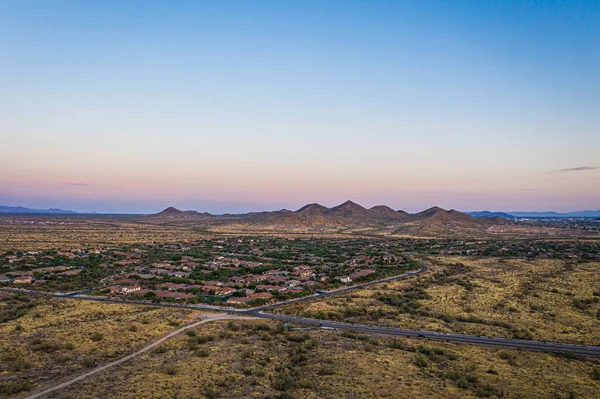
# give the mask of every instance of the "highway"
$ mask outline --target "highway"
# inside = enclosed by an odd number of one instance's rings
[[[395,336],[426,339],[449,342],[501,347],[534,351],[542,351],[560,353],[570,353],[583,356],[600,356],[600,346],[589,346],[564,343],[527,340],[511,339],[481,336],[410,329],[370,326],[309,318],[305,318],[292,316],[268,313],[261,311],[253,311],[248,313],[253,316],[293,323],[312,325],[316,326],[364,333],[390,335]]]
[[[264,311],[290,304],[310,300],[324,296],[328,296],[414,276],[426,272],[429,268],[424,263],[421,269],[367,283],[359,284],[308,296],[248,309],[237,309],[203,304],[191,305],[171,303],[157,303],[149,301],[136,301],[87,295],[65,296],[65,294],[23,289],[0,288],[0,290],[38,295],[48,295],[73,299],[88,300],[117,303],[192,309],[194,310],[225,311],[232,314],[243,315],[274,320],[366,333],[425,339],[450,342],[492,346],[535,351],[543,351],[559,353],[571,353],[584,356],[600,356],[600,347],[563,343],[512,339],[430,331],[421,330],[362,325],[269,313]]]

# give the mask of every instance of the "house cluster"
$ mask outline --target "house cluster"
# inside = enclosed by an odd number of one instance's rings
[[[235,305],[261,302],[307,294],[318,287],[325,290],[359,280],[376,272],[380,264],[385,265],[399,258],[397,253],[389,253],[385,246],[341,241],[340,245],[300,239],[263,238],[258,240],[238,239],[209,239],[180,243],[156,243],[140,246],[89,248],[82,246],[44,251],[5,253],[0,256],[0,284],[32,284],[44,283],[47,290],[74,290],[89,286],[92,278],[95,291],[117,296],[155,298],[190,301],[221,302]],[[85,278],[73,278],[85,271]]]

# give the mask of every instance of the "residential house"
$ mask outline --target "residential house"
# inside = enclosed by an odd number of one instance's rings
[[[231,297],[227,299],[227,303],[232,304],[244,304],[251,301],[252,299],[253,298],[245,297]]]
[[[267,300],[272,299],[273,295],[267,292],[262,292],[260,293],[256,293],[250,294],[250,298],[254,299],[258,299],[258,298]]]
[[[351,274],[350,275],[351,281],[354,280],[358,279],[358,278],[367,276],[376,272],[372,269],[364,269]]]
[[[161,298],[174,298],[178,300],[194,298],[194,294],[189,294],[177,292],[173,292],[167,291],[165,292],[161,291],[156,293],[157,296]]]

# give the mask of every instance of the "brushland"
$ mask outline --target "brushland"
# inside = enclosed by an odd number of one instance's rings
[[[327,330],[289,331],[283,324],[260,321],[231,322],[222,321],[200,326],[179,336],[137,359],[70,387],[68,392],[50,394],[50,398],[74,397],[81,398],[111,397],[128,398],[253,398],[432,398],[514,397],[527,398],[554,397],[593,397],[600,388],[600,381],[595,380],[596,363],[588,359],[567,358],[543,353],[525,353],[513,351],[381,337]]]
[[[431,265],[430,272],[415,279],[384,284],[350,293],[279,308],[278,312],[316,318],[382,326],[400,327],[488,336],[600,345],[600,281],[597,277],[600,263],[554,260],[539,260],[451,257],[427,258]]]
[[[96,366],[129,354],[173,330],[178,326],[189,322],[196,318],[196,312],[186,310],[102,303],[17,295],[0,292],[0,377],[0,396],[9,396],[54,384],[61,378],[82,372]]]

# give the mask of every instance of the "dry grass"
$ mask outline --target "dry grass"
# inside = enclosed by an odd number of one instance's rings
[[[455,332],[493,336],[516,337],[600,345],[600,281],[598,277],[600,262],[578,263],[569,261],[541,260],[530,261],[513,259],[478,259],[445,257],[434,259],[431,272],[421,278],[393,283],[330,298],[293,305],[279,310],[286,313],[372,324]],[[415,294],[423,299],[411,300],[410,296]],[[458,261],[465,266],[457,266]]]
[[[247,322],[245,327],[228,328],[226,322],[216,322],[195,328],[196,337],[178,336],[159,350],[69,388],[69,392],[57,393],[50,397],[105,398],[285,398],[466,398],[487,395],[515,398],[568,397],[572,394],[582,398],[593,398],[600,388],[600,382],[593,379],[593,369],[598,366],[589,360],[569,360],[542,353],[524,353],[471,346],[431,343],[405,339],[344,334],[338,331],[282,332],[275,323]],[[257,323],[270,328],[256,328]]]
[[[71,300],[51,299],[33,299],[25,297],[32,305],[22,317],[0,324],[0,387],[6,387],[16,383],[27,383],[28,390],[41,386],[53,385],[57,379],[118,358],[135,351],[171,331],[179,324],[187,323],[195,317],[194,312],[184,310]],[[16,302],[3,300],[0,304],[0,312],[6,312],[9,307],[22,306]]]
[[[105,216],[92,217],[88,216],[53,216],[45,215],[41,216],[25,215],[13,217],[0,215],[0,250],[33,250],[59,247],[64,246],[78,246],[82,244],[90,246],[99,246],[141,243],[150,243],[154,241],[169,242],[200,239],[206,236],[191,226],[185,226],[174,224],[161,224],[144,223],[133,218],[112,218]],[[7,224],[12,221],[18,224]]]

